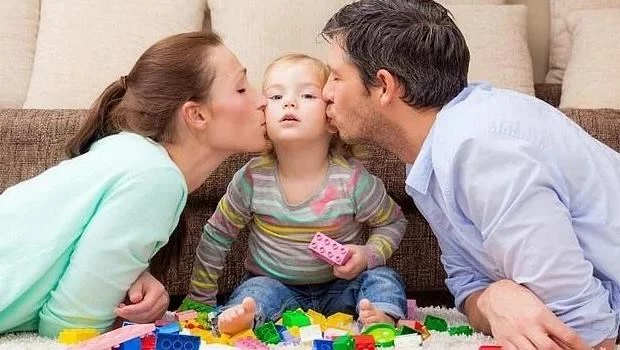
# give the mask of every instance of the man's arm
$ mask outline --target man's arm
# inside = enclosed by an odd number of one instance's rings
[[[538,334],[553,334],[552,338],[542,337],[535,343],[539,349],[590,349],[580,337],[549,311],[543,303],[530,291],[510,280],[500,280],[492,284],[486,289],[472,293],[466,300],[464,308],[470,324],[479,331],[489,335],[494,334],[484,314],[493,314],[494,308],[502,311],[502,315],[496,312],[494,317],[505,317],[509,310],[503,309],[508,305],[514,310],[510,313],[520,316],[505,320],[514,324],[510,326],[514,329],[532,329],[536,326],[545,326],[541,331],[532,332],[532,339]],[[615,350],[615,338],[610,338],[594,346],[595,350]],[[499,301],[508,298],[510,302]],[[498,301],[497,306],[490,305]],[[483,314],[482,309],[487,310]],[[539,320],[538,324],[533,320]]]
[[[606,291],[593,275],[593,266],[584,256],[573,228],[569,211],[564,202],[568,200],[562,185],[561,174],[557,174],[540,149],[521,140],[509,138],[473,139],[463,143],[454,160],[460,167],[451,183],[461,192],[456,192],[457,202],[464,214],[481,233],[487,257],[496,267],[495,273],[526,288],[508,288],[504,285],[491,285],[485,291],[472,295],[466,304],[473,321],[482,329],[491,330],[494,336],[519,342],[524,337],[531,342],[545,344],[545,338],[562,340],[564,333],[552,334],[560,328],[544,310],[549,309],[591,343],[599,343],[614,332],[615,318],[608,301]],[[531,323],[529,327],[513,329],[509,326],[527,317]],[[510,299],[492,291],[507,291]],[[526,305],[533,306],[535,311],[530,314],[525,309]],[[541,308],[536,299],[547,307]]]

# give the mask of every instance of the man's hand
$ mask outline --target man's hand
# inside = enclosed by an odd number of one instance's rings
[[[148,323],[153,322],[162,318],[168,307],[169,303],[169,296],[163,285],[147,271],[144,271],[131,286],[127,293],[127,297],[125,303],[120,304],[115,311],[116,315],[132,322],[139,323]]]
[[[340,266],[334,266],[333,272],[335,276],[342,279],[351,280],[358,276],[362,272],[367,269],[367,263],[368,259],[366,250],[365,246],[357,245],[345,245],[352,253],[351,257],[347,261],[344,265]]]
[[[535,294],[528,289],[510,280],[500,280],[492,284],[483,291],[472,294],[465,304],[466,313],[476,328],[480,327],[484,331],[490,330],[491,334],[505,350],[522,349],[551,349],[580,350],[591,349],[575,332],[556,317]]]

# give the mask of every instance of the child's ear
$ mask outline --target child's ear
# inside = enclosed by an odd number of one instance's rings
[[[191,101],[187,101],[181,106],[181,110],[182,118],[185,124],[192,129],[197,129],[202,130],[206,128],[209,121],[211,119],[211,115],[208,109],[201,104],[197,102]]]
[[[336,134],[338,131],[338,129],[334,126],[328,122],[327,127],[328,132],[332,134]]]

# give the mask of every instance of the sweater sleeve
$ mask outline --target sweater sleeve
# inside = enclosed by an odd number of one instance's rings
[[[137,173],[119,181],[104,194],[96,209],[80,235],[74,242],[73,253],[57,286],[51,293],[49,300],[43,305],[39,314],[39,333],[45,336],[54,337],[64,328],[94,328],[104,332],[111,326],[115,318],[114,309],[124,298],[130,286],[148,266],[149,261],[162,246],[166,244],[170,235],[176,226],[186,201],[187,191],[183,177],[173,168],[159,168]]]
[[[218,290],[218,280],[224,267],[226,257],[233,243],[237,238],[241,230],[252,219],[251,200],[253,191],[252,186],[252,177],[249,165],[247,164],[237,172],[228,186],[226,194],[222,197],[214,213],[210,218],[204,228],[197,250],[192,273],[189,298],[210,305],[216,305],[216,297]]]
[[[366,245],[368,256],[368,269],[384,265],[389,258],[397,248],[401,241],[406,229],[407,222],[400,208],[395,202],[387,193],[383,182],[378,178],[367,171],[360,162],[354,163],[355,167],[353,175],[354,183],[353,197],[356,204],[356,214],[355,219],[360,222],[366,223],[370,228],[370,235]]]

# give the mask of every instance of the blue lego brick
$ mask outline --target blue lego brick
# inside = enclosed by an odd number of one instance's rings
[[[200,346],[200,337],[184,335],[160,333],[161,334],[157,334],[156,350],[199,350]]]
[[[314,340],[313,341],[313,345],[312,350],[333,350],[333,341],[331,340],[316,339]]]
[[[173,323],[169,323],[162,326],[156,327],[156,331],[157,333],[166,334],[178,334],[180,331],[180,326],[178,322],[171,322]]]

